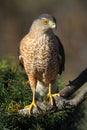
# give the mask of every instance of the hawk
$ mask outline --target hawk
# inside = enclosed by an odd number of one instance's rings
[[[34,20],[31,26],[28,34],[21,40],[20,45],[20,53],[19,60],[22,65],[24,68],[28,77],[31,88],[33,93],[33,97],[32,102],[30,105],[25,106],[25,108],[30,108],[29,110],[29,114],[31,114],[32,110],[33,107],[37,107],[36,101],[37,95],[41,96],[45,95],[43,94],[48,91],[48,95],[46,96],[51,100],[51,105],[55,104],[53,102],[53,97],[56,96],[60,96],[57,90],[57,86],[56,83],[58,74],[61,74],[64,69],[65,61],[65,55],[63,46],[59,38],[55,35],[53,30],[56,28],[56,19],[52,16],[48,14],[43,14]]]

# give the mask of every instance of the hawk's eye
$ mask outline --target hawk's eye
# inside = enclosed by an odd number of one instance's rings
[[[45,19],[44,20],[44,24],[48,24],[49,22],[49,20]]]

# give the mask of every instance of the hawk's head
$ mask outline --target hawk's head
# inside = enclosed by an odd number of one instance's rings
[[[43,14],[41,15],[36,19],[34,21],[32,25],[31,29],[44,31],[48,31],[47,30],[56,28],[56,19],[51,15],[47,14]]]

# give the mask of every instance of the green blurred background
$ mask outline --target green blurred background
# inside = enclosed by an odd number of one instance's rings
[[[20,41],[26,33],[28,33],[30,27],[33,20],[40,15],[44,13],[48,13],[51,14],[56,17],[57,21],[57,29],[56,33],[59,37],[61,40],[63,44],[65,49],[66,59],[65,71],[63,75],[63,81],[65,82],[69,80],[71,80],[78,75],[81,71],[87,67],[87,1],[85,0],[0,0],[0,60],[2,59],[9,54],[13,55],[17,61],[18,59],[18,49],[20,42]],[[83,120],[84,126],[82,123],[82,127],[85,127],[84,130],[86,130],[85,128],[87,127],[86,125],[86,121]]]

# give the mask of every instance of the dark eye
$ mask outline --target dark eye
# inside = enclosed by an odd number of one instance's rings
[[[44,20],[44,24],[48,24],[49,20],[45,19]]]

